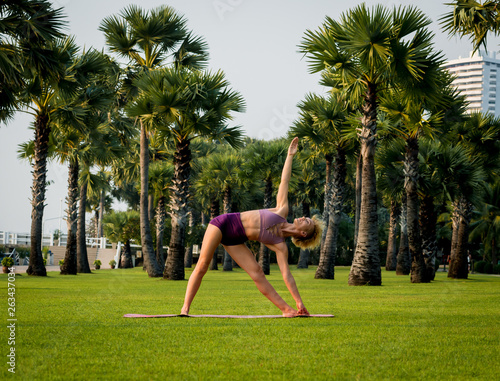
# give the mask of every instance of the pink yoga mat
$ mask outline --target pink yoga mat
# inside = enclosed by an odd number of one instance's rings
[[[283,315],[189,315],[167,314],[156,315],[134,314],[127,314],[123,317],[130,318],[158,318],[181,317],[209,318],[283,318]],[[335,315],[328,314],[312,314],[308,316],[296,316],[299,317],[322,317],[331,318]]]

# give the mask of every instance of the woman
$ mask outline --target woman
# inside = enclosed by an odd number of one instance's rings
[[[284,317],[292,317],[309,314],[303,303],[288,265],[288,248],[283,238],[291,237],[294,244],[302,248],[313,248],[319,245],[321,239],[322,223],[319,219],[302,217],[295,219],[293,223],[287,223],[286,218],[289,210],[288,199],[288,190],[291,174],[293,157],[297,152],[298,138],[294,138],[289,146],[288,153],[282,172],[281,182],[278,190],[276,207],[265,210],[256,210],[239,213],[224,214],[213,219],[208,226],[204,237],[198,262],[189,280],[181,315],[188,315],[191,304],[208,269],[214,253],[220,243],[238,265],[248,273],[261,293],[265,296],[280,309]],[[276,253],[277,261],[281,271],[285,284],[296,302],[297,310],[288,305],[279,295],[267,280],[262,269],[256,261],[254,256],[244,243],[248,240],[254,240],[264,243],[268,248]]]

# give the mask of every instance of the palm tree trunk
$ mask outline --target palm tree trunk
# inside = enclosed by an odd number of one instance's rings
[[[358,236],[361,206],[362,184],[362,176],[363,158],[361,154],[359,154],[356,167],[356,172],[355,195],[355,218],[354,222],[355,226],[354,235],[354,253],[356,250]]]
[[[330,210],[331,190],[332,188],[331,179],[333,159],[333,155],[329,154],[325,154],[326,165],[325,182],[324,205],[323,213],[322,217],[325,224],[325,228],[322,233],[320,253],[323,248],[326,236],[329,219]]]
[[[78,211],[77,207],[78,191],[78,178],[79,170],[78,159],[75,158],[70,160],[68,181],[68,194],[67,198],[68,212],[67,219],[68,231],[68,235],[64,263],[61,267],[60,275],[77,275],[77,227],[78,217],[77,213]]]
[[[29,263],[26,274],[38,276],[46,276],[46,269],[43,262],[42,249],[42,234],[43,216],[46,185],[47,163],[47,158],[50,130],[49,119],[48,115],[37,115],[35,122],[35,138],[34,159],[33,174],[32,197],[31,202],[32,206],[31,223],[31,247]]]
[[[149,218],[148,217],[148,193],[149,171],[149,153],[148,146],[149,144],[146,130],[141,120],[140,145],[140,169],[141,183],[140,206],[140,220],[141,240],[142,252],[144,260],[144,266],[150,278],[151,277],[160,277],[162,274],[162,270],[157,261],[154,251]]]
[[[131,251],[130,241],[131,240],[127,239],[124,244],[123,253],[122,251],[121,259],[120,268],[132,268],[133,266]]]
[[[91,273],[90,267],[88,259],[87,249],[86,242],[86,234],[85,230],[86,224],[85,220],[86,210],[87,191],[88,185],[86,181],[80,187],[80,197],[78,217],[77,234],[77,273]]]
[[[396,200],[391,200],[390,220],[389,229],[388,243],[386,263],[386,271],[395,271],[397,264],[397,237],[399,221],[400,213],[400,207]]]
[[[434,198],[427,195],[423,197],[420,213],[420,224],[422,235],[422,245],[423,253],[426,265],[428,280],[434,280],[435,276],[435,266],[437,250],[436,225],[437,223],[437,213],[434,206]]]
[[[99,211],[98,226],[97,237],[100,238],[104,236],[103,229],[104,208],[105,200],[105,191],[101,189],[100,196]]]
[[[98,238],[99,224],[99,211],[96,209],[94,212],[94,221],[95,237]]]
[[[154,194],[149,194],[148,197],[148,217],[151,222],[155,217],[154,197]]]
[[[411,260],[408,243],[407,224],[407,200],[406,193],[403,194],[401,213],[400,216],[400,243],[399,250],[397,256],[396,275],[409,275],[411,270]]]
[[[320,253],[320,260],[319,265],[315,274],[315,279],[334,279],[334,269],[336,256],[339,227],[342,219],[342,210],[346,185],[345,184],[345,179],[347,171],[346,164],[346,156],[344,150],[338,149],[335,161],[335,167],[333,172],[332,191],[330,203],[330,212],[329,223],[323,247]]]
[[[379,253],[378,227],[376,179],[374,160],[377,140],[377,121],[376,84],[369,83],[363,107],[362,128],[360,135],[361,143],[362,169],[362,186],[360,216],[356,248],[349,276],[348,285],[381,285],[381,273]]]
[[[470,203],[462,196],[457,204],[457,215],[459,216],[459,220],[456,244],[455,250],[451,255],[450,263],[448,273],[448,277],[456,279],[468,279],[468,265],[467,261],[468,249],[468,229],[471,218],[473,207],[471,203]]]
[[[164,230],[165,226],[166,214],[166,198],[163,196],[161,196],[158,201],[156,212],[156,259],[158,263],[161,267],[165,265],[165,259],[163,251]]]
[[[411,270],[411,283],[427,283],[431,281],[428,278],[425,260],[423,255],[419,221],[419,205],[417,184],[418,180],[419,159],[418,158],[419,147],[417,138],[408,138],[406,142],[406,153],[404,166],[405,172],[405,187],[407,195],[408,240],[410,253],[412,259]]]
[[[193,245],[190,245],[186,247],[184,257],[184,267],[186,268],[190,268],[192,267],[193,259],[192,254],[193,256]],[[192,209],[190,209],[189,214],[189,223],[188,228],[189,226],[189,232],[191,233],[195,223],[195,211]]]
[[[310,250],[306,249],[300,249],[299,259],[298,261],[297,268],[299,269],[304,268],[308,268],[308,264],[310,255]],[[302,216],[306,217],[310,217],[310,204],[307,202],[302,202]]]
[[[168,255],[163,277],[170,280],[185,280],[184,260],[185,242],[185,234],[187,222],[189,189],[189,181],[191,169],[190,164],[191,157],[190,142],[188,139],[182,139],[176,143],[176,151],[174,157],[174,176],[172,181],[170,205],[172,229]]]
[[[216,217],[220,214],[220,205],[219,200],[215,197],[211,200],[210,215],[210,220],[211,220]],[[218,270],[218,258],[219,246],[214,252],[210,267],[210,270]]]
[[[459,211],[460,209],[459,200],[454,200],[452,204],[453,208],[451,217],[452,223],[452,238],[451,242],[450,259],[451,261],[451,258],[454,254],[456,250],[458,239],[458,234],[460,219]]]
[[[269,251],[265,244],[261,243],[260,245],[259,258],[259,264],[263,270],[265,275],[270,275],[270,256]],[[264,209],[267,209],[271,207],[272,199],[272,179],[268,177],[265,181],[264,204]]]
[[[224,190],[223,204],[224,212],[225,213],[231,213],[232,200],[231,193],[231,187],[227,186]],[[228,254],[226,250],[224,250],[223,272],[224,271],[233,271],[232,259],[230,255]]]

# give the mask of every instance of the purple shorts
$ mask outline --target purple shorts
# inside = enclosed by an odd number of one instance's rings
[[[222,238],[221,243],[227,246],[232,246],[241,244],[247,241],[248,239],[245,233],[245,231],[240,218],[240,213],[227,213],[219,216],[210,221],[210,225],[211,224],[217,227],[221,230],[222,234]]]

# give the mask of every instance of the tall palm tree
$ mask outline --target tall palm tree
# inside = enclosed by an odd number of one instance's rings
[[[172,164],[164,161],[156,161],[151,165],[149,174],[150,180],[149,184],[152,191],[151,193],[157,201],[156,211],[155,215],[156,219],[156,259],[161,266],[164,266],[165,262],[165,257],[163,251],[163,244],[166,218],[167,216],[168,192],[172,179],[174,170]]]
[[[300,46],[301,51],[307,55],[310,61],[310,72],[323,72],[323,83],[334,88],[344,88],[353,99],[363,99],[360,137],[362,162],[362,185],[361,210],[357,243],[353,263],[349,277],[349,285],[381,285],[378,233],[377,197],[374,164],[375,150],[377,142],[377,97],[380,91],[392,84],[399,84],[411,88],[421,79],[425,69],[421,64],[426,63],[430,50],[431,35],[426,28],[431,22],[422,12],[413,7],[399,7],[389,11],[381,6],[375,6],[371,11],[363,4],[343,14],[338,22],[328,17],[322,27],[317,31],[307,31],[306,36]]]
[[[57,57],[58,67],[53,67],[54,71],[49,73],[42,69],[41,71],[33,67],[25,67],[23,75],[27,85],[20,94],[19,100],[35,118],[34,160],[33,169],[31,245],[30,264],[26,272],[31,275],[46,275],[41,252],[41,233],[45,193],[47,168],[46,164],[50,135],[56,119],[64,120],[67,125],[82,125],[83,119],[87,105],[78,97],[85,92],[89,79],[96,73],[104,70],[106,64],[102,58],[101,54],[95,51],[88,51],[77,59],[78,48],[70,37],[46,43],[47,54]]]
[[[432,138],[437,133],[445,111],[455,100],[456,91],[451,88],[452,78],[444,71],[440,67],[442,60],[440,53],[431,54],[426,64],[426,70],[418,84],[422,91],[416,94],[413,87],[409,93],[404,87],[390,89],[381,101],[381,110],[385,111],[396,126],[392,133],[397,136],[404,139],[406,143],[404,167],[405,175],[405,187],[407,195],[407,219],[409,248],[412,260],[411,271],[411,283],[423,283],[430,282],[428,275],[427,267],[422,247],[422,238],[419,221],[419,207],[418,187],[420,170],[419,155],[419,142],[424,137]]]
[[[400,217],[402,213],[401,203],[403,198],[404,188],[404,173],[403,169],[404,155],[404,141],[401,139],[394,139],[387,141],[381,147],[377,156],[376,165],[379,175],[377,187],[382,193],[384,200],[387,200],[386,205],[390,205],[390,221],[386,262],[386,271],[395,271],[398,264],[397,231],[400,224]],[[407,239],[403,229],[401,229],[400,239],[404,244]],[[399,258],[400,262],[405,258],[404,247],[402,254]],[[399,267],[406,267],[402,262]],[[406,212],[404,218],[406,222]],[[402,210],[406,211],[406,207]]]
[[[461,37],[468,36],[473,45],[473,52],[475,52],[482,46],[486,47],[487,37],[489,33],[493,33],[496,37],[500,32],[500,9],[499,11],[500,2],[496,0],[492,0],[480,2],[475,0],[456,0],[446,5],[453,6],[453,10],[441,17],[440,22],[443,29],[451,35],[457,35]]]
[[[56,149],[62,162],[67,161],[69,165],[68,194],[68,240],[64,262],[61,268],[61,274],[75,274],[79,271],[90,273],[90,269],[86,252],[86,248],[82,251],[78,238],[85,242],[85,223],[78,219],[78,210],[77,203],[78,197],[81,192],[79,184],[79,177],[82,166],[88,169],[90,157],[94,157],[95,163],[102,163],[102,158],[120,149],[110,143],[110,135],[105,124],[107,118],[105,113],[115,97],[112,89],[107,89],[99,83],[108,71],[107,62],[107,57],[95,51],[87,51],[76,63],[82,67],[82,72],[78,76],[84,79],[86,85],[78,96],[76,105],[81,105],[84,112],[80,120],[66,121],[63,117],[55,123],[56,128],[52,130],[56,143]],[[85,210],[85,194],[80,202],[80,211]],[[99,75],[92,75],[98,71]]]
[[[471,225],[470,241],[474,241],[477,240],[484,243],[485,254],[490,257],[489,258],[494,266],[498,264],[498,257],[497,253],[500,245],[500,180],[498,179],[492,184],[485,184],[485,188],[483,200],[481,207],[474,211],[474,219]]]
[[[485,115],[478,113],[470,115],[463,123],[458,123],[448,136],[451,142],[455,144],[466,152],[468,161],[463,166],[463,171],[455,173],[456,193],[453,199],[454,204],[452,245],[450,263],[450,268],[448,272],[448,277],[463,279],[467,277],[467,250],[469,227],[472,218],[473,206],[480,203],[480,193],[485,188],[480,186],[483,181],[493,181],[500,168],[500,160],[499,156],[500,148],[500,120],[489,114]]]
[[[0,122],[8,120],[17,107],[17,95],[27,83],[22,75],[23,70],[27,65],[40,72],[50,72],[57,66],[56,57],[52,57],[45,49],[45,44],[50,40],[63,37],[61,31],[65,24],[63,20],[62,8],[54,9],[52,3],[46,0],[3,0],[0,9]]]
[[[155,125],[160,127],[175,141],[174,168],[174,175],[171,190],[170,206],[172,230],[167,261],[164,272],[164,278],[174,280],[184,280],[184,243],[188,211],[191,151],[190,146],[191,140],[199,136],[205,136],[215,140],[225,141],[235,148],[241,144],[241,130],[237,127],[228,127],[227,124],[232,117],[232,112],[240,112],[244,110],[244,101],[238,93],[231,90],[223,72],[219,71],[215,73],[180,69],[162,69],[145,73],[136,82],[142,94],[128,108],[129,115],[139,118],[140,123],[149,127]]]
[[[148,12],[143,10],[139,7],[132,5],[122,10],[119,15],[106,18],[101,23],[100,30],[104,32],[107,44],[111,51],[128,60],[133,69],[130,73],[134,76],[147,71],[167,65],[177,69],[182,67],[201,68],[205,66],[207,61],[206,44],[202,39],[193,35],[186,27],[186,20],[171,7],[161,6]],[[140,134],[141,204],[141,240],[146,269],[150,277],[158,277],[162,275],[162,270],[155,258],[151,233],[149,225],[148,204],[148,170],[149,164],[148,149],[149,139],[156,127],[153,123],[147,125],[139,119]],[[131,94],[137,94],[137,90],[132,89]]]

